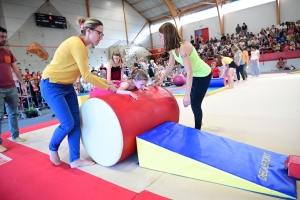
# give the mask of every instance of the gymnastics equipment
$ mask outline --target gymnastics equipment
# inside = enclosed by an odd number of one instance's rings
[[[139,100],[134,100],[130,95],[115,94],[115,93],[87,99],[80,108],[81,128],[83,144],[87,152],[93,159],[97,163],[104,166],[112,166],[136,152],[136,136],[137,136],[167,121],[178,122],[179,120],[179,108],[176,100],[172,94],[164,88],[158,87],[149,87],[149,91],[133,91],[139,98]]]
[[[173,79],[173,81],[174,85],[179,86],[181,86],[185,84],[186,83],[186,79],[185,78],[182,74],[180,74],[176,75]]]
[[[300,179],[300,156],[292,155],[290,155],[286,161],[285,163],[286,167],[287,170],[288,168],[288,175],[292,177]]]
[[[85,101],[89,98],[89,93],[79,93],[77,97],[79,106],[82,106]]]
[[[178,175],[225,185],[268,195],[284,198],[293,199],[297,199],[296,189],[296,179],[288,176],[285,166],[285,162],[287,156],[276,153],[222,137],[172,122],[167,122],[137,137],[137,142],[139,165],[146,168]]]
[[[210,82],[209,87],[222,87],[226,86],[226,80],[223,78],[212,78]]]

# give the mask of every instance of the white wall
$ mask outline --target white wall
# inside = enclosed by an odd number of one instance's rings
[[[63,0],[50,0],[49,2],[58,10],[61,15],[62,16],[66,17],[66,19],[68,23],[69,27],[70,25],[73,26],[78,32],[79,35],[80,33],[80,29],[79,25],[77,25],[76,21],[78,17],[81,17],[86,18],[87,16],[87,11],[85,3],[87,1],[83,0],[67,0],[69,1]]]
[[[205,28],[209,28],[209,37],[215,37],[218,39],[220,39],[219,26],[219,21],[218,17],[215,17],[203,20],[202,20],[188,24],[182,26],[183,28],[183,38],[188,41],[190,41],[190,36],[193,35],[194,37],[194,30],[202,29]]]
[[[66,28],[68,29],[58,29],[42,27],[38,27],[36,24],[35,14],[31,14],[31,15],[21,26],[18,30],[14,32],[7,42],[10,48],[17,59],[17,63],[19,67],[23,69],[28,67],[32,71],[42,71],[51,60],[58,46],[67,38],[74,35],[78,35],[78,31],[71,25]],[[36,42],[40,44],[48,52],[49,56],[48,60],[43,60],[36,55],[27,52],[26,50],[32,42]],[[44,13],[48,13],[50,12],[54,15],[61,15],[57,9],[50,3],[45,3],[35,11],[37,12]]]
[[[299,13],[300,5],[300,0],[280,0],[280,18],[282,24],[282,22],[293,21],[297,19],[300,20],[300,11]]]
[[[0,0],[0,2],[2,9],[0,14],[0,18],[1,26],[7,29],[8,33],[8,38],[9,38],[26,22],[39,7],[45,3],[45,0],[21,0],[23,1],[17,0]]]
[[[244,21],[248,26],[249,31],[255,33],[260,32],[261,28],[271,27],[272,25],[276,25],[276,5],[275,1],[250,8],[239,10],[234,12],[228,13],[224,15],[224,28],[225,34],[229,33],[230,34],[234,33],[236,27],[239,22],[241,27]],[[194,30],[209,27],[209,37],[217,37],[217,39],[220,39],[220,33],[219,22],[218,17],[213,17],[208,19],[203,20],[199,19],[199,21],[183,25],[183,38],[189,41],[190,39],[190,35],[193,35]],[[280,0],[280,4],[281,22],[291,21],[295,21],[296,19],[300,19],[300,14],[299,10],[300,6],[300,0]],[[153,42],[154,48],[158,48],[162,46],[158,38],[158,33],[152,33],[153,38]]]
[[[148,23],[140,33],[134,42],[135,44],[139,44],[143,46],[145,48],[150,50],[152,49],[151,46],[150,32],[149,25]]]
[[[237,25],[238,23],[241,27],[244,21],[248,27],[248,31],[250,32],[257,33],[261,31],[261,28],[271,27],[271,25],[276,25],[276,6],[275,2],[270,2],[272,3],[269,3],[253,7],[227,14],[223,17],[225,17],[225,21],[224,28],[225,34],[229,33],[230,34],[234,33]]]
[[[126,40],[126,31],[125,26],[123,9],[122,0],[117,0],[111,1],[107,0],[103,1],[95,0],[90,0],[90,6],[91,16],[99,19],[103,22],[104,26],[104,32],[105,36],[101,42],[101,47],[106,48],[114,44],[120,40]],[[128,29],[128,39],[131,43],[140,31],[146,22],[146,20],[126,3],[125,4],[125,8],[127,25]]]
[[[43,70],[46,65],[50,62],[56,49],[60,43],[69,37],[80,34],[80,28],[76,23],[77,17],[87,17],[87,9],[85,0],[50,0],[50,5],[44,0],[0,0],[0,25],[8,30],[8,44],[15,46],[10,48],[17,58],[19,65],[23,69],[27,67],[33,71]],[[126,40],[126,33],[122,0],[90,0],[90,11],[91,16],[99,19],[103,22],[105,35],[103,39],[95,49],[89,48],[89,65],[98,68],[101,63],[106,63],[109,59],[109,47],[120,40]],[[37,27],[35,21],[34,13],[38,11],[47,14],[51,12],[52,14],[66,17],[68,28],[67,30]],[[147,21],[125,2],[126,16],[128,27],[128,38],[130,43],[135,38]],[[37,42],[43,46],[49,52],[49,59],[44,61],[35,55],[26,53],[26,47],[32,42]],[[141,43],[149,46],[150,39],[146,39]],[[143,32],[147,30],[146,28]]]
[[[156,32],[152,33],[153,48],[155,49],[163,47],[162,43],[160,42],[158,32]],[[150,35],[149,36],[150,38]]]

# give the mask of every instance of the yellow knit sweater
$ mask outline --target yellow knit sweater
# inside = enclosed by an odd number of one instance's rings
[[[84,80],[90,83],[95,86],[106,89],[110,88],[106,83],[106,79],[100,78],[90,72],[88,65],[88,53],[87,49],[84,44],[79,37],[73,36],[63,42],[57,49],[51,62],[45,69],[43,72],[43,79],[49,78],[49,81],[53,83],[66,84],[71,84],[75,83],[77,79],[81,74]]]

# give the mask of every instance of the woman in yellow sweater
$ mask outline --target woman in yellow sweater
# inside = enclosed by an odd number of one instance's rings
[[[43,78],[40,84],[42,95],[53,112],[60,122],[60,124],[54,132],[49,145],[50,159],[54,165],[60,165],[60,159],[58,153],[58,149],[63,139],[68,135],[68,140],[70,156],[70,167],[74,168],[96,164],[94,162],[80,159],[80,128],[79,107],[77,97],[73,85],[73,84],[81,74],[83,79],[95,86],[115,92],[118,89],[111,83],[107,84],[106,79],[100,78],[91,73],[88,66],[88,52],[86,46],[91,45],[97,45],[103,38],[103,25],[101,21],[92,18],[84,19],[81,18],[77,21],[80,25],[82,34],[79,36],[73,36],[62,42],[56,51],[50,64],[45,69],[43,73]]]

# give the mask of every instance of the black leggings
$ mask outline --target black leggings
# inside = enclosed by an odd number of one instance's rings
[[[194,114],[195,125],[195,129],[200,129],[201,131],[202,121],[202,110],[201,105],[206,93],[211,80],[212,74],[211,72],[208,76],[204,77],[193,77],[193,81],[191,91],[190,97],[191,99],[191,104],[192,110]]]
[[[240,80],[240,73],[242,76],[243,80],[245,80],[244,69],[244,64],[242,64],[236,68],[236,71],[237,79]]]

